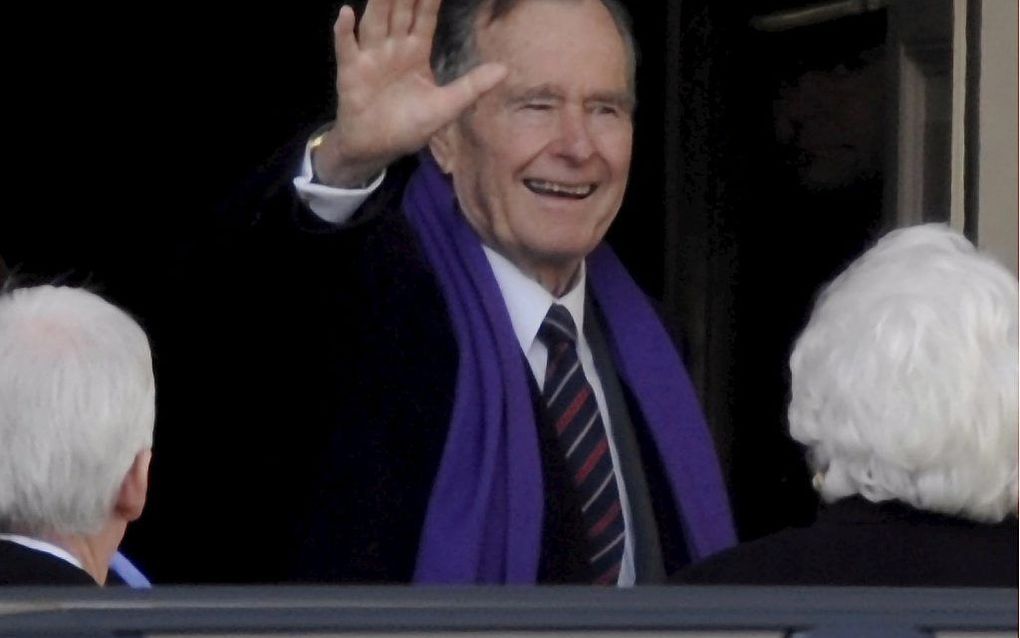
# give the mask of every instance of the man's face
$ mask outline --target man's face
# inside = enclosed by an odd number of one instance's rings
[[[598,0],[526,0],[500,19],[477,26],[477,51],[482,61],[497,61],[509,66],[508,78],[476,103],[475,107],[438,135],[432,147],[443,169],[452,173],[456,194],[469,222],[486,244],[495,249],[555,293],[563,291],[581,261],[601,240],[620,207],[627,180],[631,153],[633,104],[626,47],[609,13]]]

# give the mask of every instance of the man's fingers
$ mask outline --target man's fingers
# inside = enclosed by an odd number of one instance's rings
[[[389,35],[392,37],[402,37],[407,35],[411,28],[414,16],[415,0],[394,0],[394,4],[390,20]]]
[[[455,110],[459,113],[476,101],[485,93],[492,89],[505,79],[508,74],[507,66],[497,63],[485,63],[474,68],[456,80],[441,88],[449,107]]]
[[[436,28],[438,9],[441,0],[418,0],[412,28],[412,32],[420,36],[423,41],[431,43]]]
[[[348,4],[341,7],[336,23],[334,27],[335,47],[338,60],[338,64],[348,63],[354,60],[358,52],[358,46],[354,31],[355,23],[355,14],[352,8]]]
[[[390,15],[392,11],[392,0],[369,0],[358,28],[359,43],[363,47],[371,47],[376,45],[386,38],[389,30]]]
[[[506,66],[495,63],[489,63],[477,67],[448,85],[440,87],[430,96],[427,110],[430,114],[428,127],[434,131],[457,119],[463,111],[503,80],[507,74]]]

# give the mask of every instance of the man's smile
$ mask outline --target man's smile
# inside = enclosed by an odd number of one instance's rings
[[[561,197],[573,199],[584,199],[593,193],[597,188],[597,184],[593,183],[585,183],[571,184],[539,179],[526,179],[522,180],[526,187],[533,192],[540,195],[547,196]]]

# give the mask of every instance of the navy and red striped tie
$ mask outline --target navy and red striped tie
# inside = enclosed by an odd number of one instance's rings
[[[582,514],[588,538],[588,558],[596,584],[616,584],[623,555],[625,531],[620,498],[607,435],[592,388],[582,370],[576,348],[577,331],[572,318],[564,305],[553,304],[537,334],[549,351],[542,397],[547,416],[554,425],[558,440],[582,504]]]

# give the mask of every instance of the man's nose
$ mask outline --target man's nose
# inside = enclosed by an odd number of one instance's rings
[[[559,150],[560,154],[566,158],[576,162],[583,162],[595,153],[595,147],[585,112],[580,109],[572,109],[566,108],[561,112]]]

